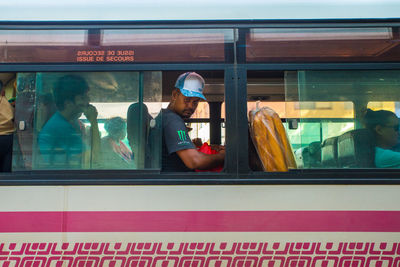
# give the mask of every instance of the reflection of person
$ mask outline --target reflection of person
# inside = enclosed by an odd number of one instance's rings
[[[179,76],[175,85],[168,108],[162,110],[162,130],[163,135],[162,154],[162,171],[190,171],[196,169],[211,169],[224,164],[225,150],[223,149],[217,154],[210,155],[199,152],[189,137],[187,128],[184,122],[183,118],[190,118],[195,111],[200,100],[202,99],[206,100],[203,94],[204,80],[199,74],[192,72],[188,72]]]
[[[104,127],[108,134],[107,136],[101,139],[101,150],[103,157],[103,167],[116,169],[134,167],[131,165],[133,157],[131,150],[121,141],[126,137],[126,130],[127,126],[125,120],[120,117],[115,117],[106,121]]]
[[[375,136],[375,142],[376,146],[375,153],[375,163],[376,167],[381,168],[400,168],[400,153],[392,150],[397,143],[399,134],[399,120],[395,113],[385,110],[373,111],[368,109],[364,117],[365,121],[365,126],[373,132]]]
[[[35,109],[36,115],[36,131],[40,131],[48,120],[52,117],[57,110],[57,109],[54,103],[53,96],[49,93],[45,94],[38,94],[36,97],[36,111]]]
[[[143,103],[134,103],[129,106],[127,114],[127,138],[130,146],[133,152],[134,157],[134,161],[135,167],[139,169],[155,167],[159,168],[159,162],[155,161],[155,157],[160,154],[155,152],[153,148],[156,147],[157,142],[153,139],[151,135],[150,122],[153,119],[149,113],[147,106]]]
[[[87,83],[82,77],[73,75],[68,75],[60,78],[55,86],[53,94],[58,111],[52,116],[39,133],[38,142],[41,155],[42,166],[46,168],[66,169],[75,168],[79,169],[87,167],[91,164],[97,163],[97,159],[99,155],[100,143],[100,138],[97,120],[97,111],[95,107],[89,104],[89,98],[88,94],[89,88]],[[83,124],[78,119],[83,113],[91,124],[90,131],[91,145],[90,147],[84,139],[85,132]]]

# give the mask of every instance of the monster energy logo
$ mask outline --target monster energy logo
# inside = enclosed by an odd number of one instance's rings
[[[180,131],[177,131],[179,138],[181,141],[186,141],[187,136],[186,138],[186,132],[182,130],[178,130]]]

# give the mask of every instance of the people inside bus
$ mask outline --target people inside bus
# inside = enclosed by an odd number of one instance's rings
[[[109,169],[114,169],[133,168],[132,162],[133,158],[132,152],[128,146],[122,141],[126,136],[127,125],[124,119],[120,117],[116,117],[109,119],[105,122],[104,127],[108,135],[102,138],[101,141],[102,167]]]
[[[398,141],[399,133],[399,120],[395,113],[385,110],[374,111],[369,109],[366,112],[364,119],[366,128],[371,130],[375,136],[375,163],[376,167],[381,168],[400,168],[400,152],[393,151],[393,149],[396,145]]]
[[[58,110],[47,122],[39,133],[38,142],[40,153],[40,163],[43,168],[60,169],[73,169],[88,168],[92,165],[97,163],[100,152],[100,136],[98,126],[97,117],[98,113],[95,107],[89,103],[90,100],[88,95],[89,87],[86,81],[82,77],[74,75],[67,75],[60,78],[57,82],[53,91],[55,103]],[[84,114],[91,126],[88,132],[79,118]]]
[[[156,160],[156,155],[160,155],[159,146],[155,140],[155,138],[160,138],[156,133],[158,129],[151,128],[151,122],[154,118],[149,114],[148,107],[143,103],[137,102],[131,104],[128,109],[127,116],[127,137],[128,141],[133,153],[134,157],[134,162],[135,168],[141,169],[146,168],[150,168],[154,167],[159,168],[159,160]]]
[[[46,93],[44,94],[37,94],[36,97],[36,119],[35,117],[36,130],[40,132],[40,131],[49,119],[54,115],[57,110],[57,109],[54,102],[53,95],[50,93]]]
[[[15,75],[10,73],[5,73],[0,78],[0,93],[1,91],[0,100],[0,172],[11,172],[12,159],[13,141],[13,134],[15,130],[14,123],[14,110],[16,91],[16,82]]]
[[[198,74],[194,72],[188,72],[179,76],[176,82],[174,90],[172,91],[170,103],[167,108],[162,110],[162,132],[163,136],[162,143],[162,170],[175,172],[188,171],[193,171],[194,169],[207,170],[220,166],[224,163],[225,155],[225,150],[221,149],[218,154],[209,155],[198,151],[192,141],[189,137],[187,128],[185,124],[184,119],[190,118],[195,111],[200,100],[206,100],[203,93],[205,83],[203,78]]]

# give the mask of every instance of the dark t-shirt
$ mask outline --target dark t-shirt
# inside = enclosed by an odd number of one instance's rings
[[[185,172],[192,171],[191,169],[187,168],[183,161],[179,157],[176,152],[181,150],[188,149],[195,149],[195,146],[192,142],[188,134],[187,128],[183,120],[179,115],[172,111],[168,109],[162,109],[162,131],[163,136],[162,143],[162,171],[177,172]]]

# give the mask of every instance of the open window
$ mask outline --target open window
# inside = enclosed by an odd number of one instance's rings
[[[190,138],[198,150],[204,152],[202,146],[222,145],[225,145],[225,107],[224,102],[225,98],[224,71],[195,71],[205,79],[204,95],[206,99],[199,102],[196,110],[190,118],[183,118]],[[171,100],[171,95],[174,88],[177,77],[185,71],[165,71],[163,74],[163,108],[167,108]],[[174,167],[165,165],[165,171],[174,171]],[[214,168],[207,171],[216,171]],[[175,157],[174,153],[171,157]]]

